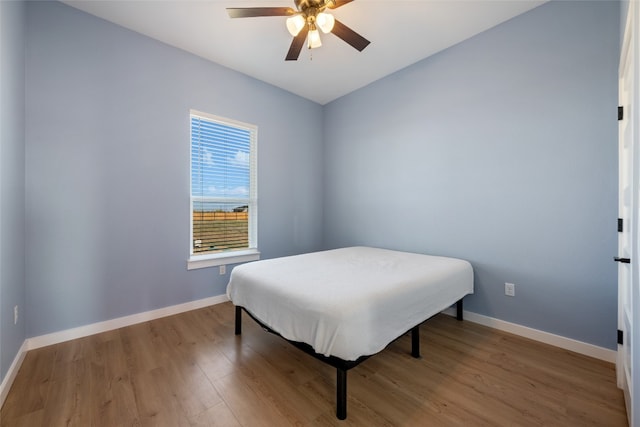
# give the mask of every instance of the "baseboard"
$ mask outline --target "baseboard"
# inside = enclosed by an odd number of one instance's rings
[[[27,351],[27,341],[25,340],[20,348],[17,353],[5,376],[0,385],[0,407],[1,409],[9,392],[9,391],[26,355]]]
[[[17,363],[16,373],[20,365],[26,351],[83,337],[164,317],[229,301],[225,294],[172,306],[105,321],[27,339],[21,348],[12,367]],[[465,320],[541,342],[612,363],[616,362],[616,351],[520,325],[464,310],[464,316]],[[455,316],[455,308],[450,308],[442,312],[449,315]],[[9,376],[9,372],[2,383],[4,387]]]
[[[225,294],[216,296],[114,319],[26,339],[17,354],[0,386],[0,408],[1,408],[24,359],[27,351],[46,346],[88,336],[148,321],[229,301]],[[616,362],[616,351],[516,324],[471,312],[464,310],[464,316],[465,320],[541,342],[612,363]],[[455,308],[450,308],[442,312],[454,316],[456,315]]]
[[[225,294],[216,296],[167,307],[96,323],[62,331],[26,339],[23,343],[0,386],[0,408],[1,408],[26,355],[27,351],[71,340],[136,324],[193,310],[229,301]]]
[[[152,320],[177,314],[229,301],[225,294],[216,296],[158,309],[96,323],[31,338],[26,339],[26,349],[31,350],[42,347],[96,334]]]
[[[616,351],[550,333],[538,330],[517,324],[482,315],[464,310],[463,314],[466,321],[476,323],[544,343],[615,364],[617,352]],[[455,316],[455,308],[450,308],[442,312],[449,315]]]

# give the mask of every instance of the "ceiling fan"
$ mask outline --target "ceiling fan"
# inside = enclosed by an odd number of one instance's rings
[[[306,38],[308,49],[320,47],[321,43],[318,27],[325,33],[332,33],[359,51],[361,51],[370,44],[368,40],[339,21],[332,15],[324,11],[328,9],[336,9],[354,0],[294,0],[296,9],[288,7],[261,7],[239,8],[226,8],[230,18],[238,18],[272,16],[287,16],[286,25],[289,32],[294,38],[287,54],[285,60],[297,60]]]

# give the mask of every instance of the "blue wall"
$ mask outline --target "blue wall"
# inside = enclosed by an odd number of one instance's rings
[[[472,262],[476,276],[476,291],[466,304],[467,310],[613,349],[616,344],[617,312],[617,267],[611,258],[616,254],[617,182],[617,77],[620,10],[618,2],[550,2],[325,106],[324,236],[326,248],[361,244],[465,258]],[[516,297],[504,296],[504,282],[516,283]]]
[[[228,276],[219,276],[217,269],[186,270],[190,242],[189,219],[190,160],[189,115],[190,108],[258,125],[259,248],[265,258],[321,249],[322,124],[316,119],[322,115],[322,106],[56,2],[27,3],[26,110],[26,204],[27,218],[26,241],[26,303],[29,311],[27,333],[30,337],[225,293]]]
[[[19,184],[26,173],[25,196],[3,191],[3,225],[5,220],[5,196],[18,203],[13,213],[26,219],[25,248],[17,236],[11,261],[26,253],[26,269],[16,268],[18,285],[9,287],[2,281],[4,326],[13,305],[25,298],[27,330],[9,335],[2,328],[2,375],[22,339],[223,293],[228,278],[211,269],[186,271],[189,248],[189,182],[188,111],[192,108],[259,125],[260,248],[265,258],[353,244],[364,244],[462,257],[475,264],[477,293],[466,303],[469,310],[610,348],[615,348],[616,311],[615,220],[617,213],[617,125],[615,118],[620,10],[615,2],[551,2],[323,107],[56,2],[27,3],[26,83],[20,76],[19,52],[14,83],[27,85],[25,98],[13,97],[11,103],[26,102],[26,170],[5,171]],[[516,298],[503,295],[504,281],[516,282]],[[17,50],[21,32],[16,39],[5,43]],[[3,267],[7,242],[2,234]],[[16,303],[4,299],[9,292]]]
[[[24,77],[25,65],[24,54],[25,32],[25,5],[21,2],[10,2],[0,1],[0,201],[1,210],[0,215],[0,381],[4,378],[18,351],[25,339],[25,248],[24,241],[25,219],[25,201],[24,197],[25,175],[25,107],[24,94],[25,82]],[[19,307],[18,323],[14,326],[13,309],[14,305]]]

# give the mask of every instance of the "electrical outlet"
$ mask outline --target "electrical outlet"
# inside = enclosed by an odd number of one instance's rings
[[[505,295],[513,297],[514,295],[515,297],[515,284],[506,282],[508,283],[505,283]]]
[[[14,306],[14,325],[16,325],[18,321],[18,305]]]
[[[219,274],[221,275],[225,275],[226,273],[226,265],[220,265],[219,268]]]

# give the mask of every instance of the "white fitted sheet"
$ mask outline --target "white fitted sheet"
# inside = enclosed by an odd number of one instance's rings
[[[383,349],[392,341],[418,324],[441,311],[473,291],[473,271],[469,262],[460,259],[403,252],[367,247],[352,247],[252,262],[233,268],[227,290],[228,298],[237,306],[241,306],[267,326],[289,340],[307,343],[319,354],[338,357],[344,360],[355,360],[362,356],[375,354]]]

